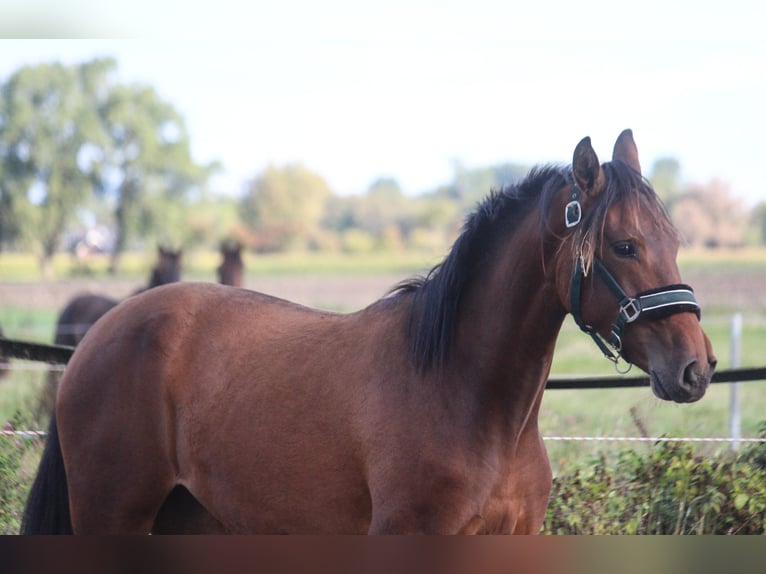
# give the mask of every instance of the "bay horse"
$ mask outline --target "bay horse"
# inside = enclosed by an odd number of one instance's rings
[[[651,388],[659,398],[686,404],[703,397],[716,364],[710,342],[699,323],[699,307],[690,287],[682,284],[675,260],[680,240],[650,184],[642,177],[632,133],[627,129],[617,138],[611,162],[600,164],[588,137],[575,146],[572,166],[540,166],[518,183],[493,192],[470,215],[446,258],[425,276],[406,281],[370,306],[348,315],[319,311],[260,293],[205,283],[163,286],[131,298],[109,311],[78,346],[63,376],[55,416],[24,517],[22,533],[140,533],[157,532],[302,533],[539,533],[551,488],[551,469],[538,427],[538,413],[560,327],[570,311],[610,359],[632,362],[650,374]]]
[[[220,253],[222,257],[222,261],[216,270],[219,284],[241,287],[243,286],[243,281],[244,265],[241,254],[242,246],[238,241],[222,241],[220,245]]]

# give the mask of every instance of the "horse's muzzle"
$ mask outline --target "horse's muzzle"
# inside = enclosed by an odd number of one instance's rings
[[[697,401],[703,397],[708,387],[718,360],[712,358],[707,365],[701,366],[697,360],[692,360],[681,369],[675,375],[652,369],[650,373],[650,382],[652,390],[658,398],[679,403],[689,403]]]

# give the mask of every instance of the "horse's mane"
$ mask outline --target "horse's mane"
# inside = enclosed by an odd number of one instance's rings
[[[454,337],[461,301],[469,284],[481,268],[491,262],[496,251],[493,247],[501,239],[508,240],[519,224],[533,208],[538,207],[541,254],[552,196],[570,181],[570,170],[561,166],[537,166],[521,181],[493,190],[466,219],[461,232],[445,259],[424,276],[417,276],[404,281],[393,288],[392,295],[413,294],[409,313],[408,334],[417,371],[423,372],[444,366],[448,358]],[[640,191],[629,195],[635,198],[634,212],[638,218],[639,197],[644,197],[657,206],[659,222],[673,228],[667,213],[649,183],[620,160],[604,164],[608,182],[606,187],[584,213],[582,222],[575,231],[573,246],[573,257],[582,257],[587,267],[591,263],[602,236],[607,212],[609,207],[636,190]]]

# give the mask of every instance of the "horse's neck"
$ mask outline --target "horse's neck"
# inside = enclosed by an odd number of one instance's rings
[[[517,242],[505,253],[503,261],[489,269],[484,277],[479,277],[467,294],[459,318],[453,368],[471,379],[471,384],[483,389],[482,394],[494,397],[508,409],[526,411],[521,417],[524,421],[542,391],[549,372],[557,337],[566,313],[557,295],[550,266],[544,266],[539,241],[528,241],[526,245]]]

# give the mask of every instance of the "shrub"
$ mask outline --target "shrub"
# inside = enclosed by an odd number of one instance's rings
[[[693,446],[687,442],[658,442],[648,455],[640,455],[632,450],[620,453],[615,463],[608,463],[606,457],[601,456],[587,467],[576,468],[555,478],[543,531],[548,534],[766,534],[766,443],[756,443],[743,448],[736,454],[729,452],[710,457],[695,456]],[[761,436],[766,436],[766,422],[761,428]]]

